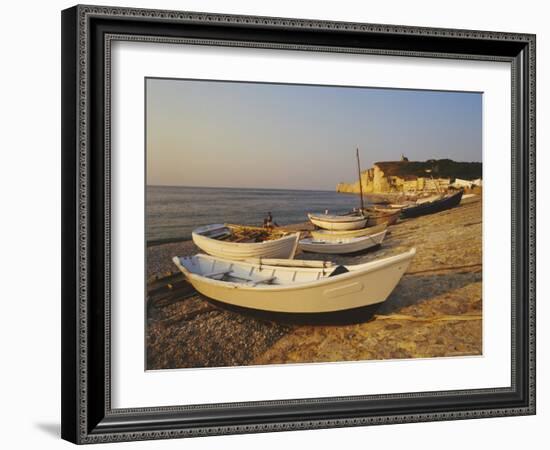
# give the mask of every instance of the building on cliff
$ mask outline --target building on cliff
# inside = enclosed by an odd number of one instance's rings
[[[400,161],[376,162],[371,168],[361,172],[361,179],[364,193],[410,192],[444,190],[457,178],[469,180],[481,179],[482,164],[475,162],[456,162],[449,159],[435,160],[429,160],[424,162],[412,161],[403,156]],[[349,183],[339,183],[336,188],[337,192],[352,193],[359,193],[359,181]]]

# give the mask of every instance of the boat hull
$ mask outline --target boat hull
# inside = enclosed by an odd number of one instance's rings
[[[367,217],[363,217],[343,216],[337,220],[332,220],[328,217],[319,216],[308,214],[309,220],[315,225],[320,228],[331,231],[338,231],[353,230],[360,229],[365,227],[367,223]]]
[[[206,297],[233,306],[267,312],[294,314],[312,314],[341,312],[377,304],[385,301],[402,277],[415,254],[415,248],[409,252],[375,261],[354,266],[347,266],[348,272],[330,278],[325,270],[322,279],[315,279],[322,272],[318,269],[300,269],[252,264],[218,259],[203,255],[181,258],[175,257],[174,262],[197,291]],[[205,270],[205,263],[211,271],[235,271],[241,274],[260,273],[265,276],[275,275],[280,279],[307,278],[307,281],[294,281],[290,284],[270,284],[252,285],[210,278],[206,275],[192,272],[200,267]]]
[[[388,226],[394,225],[398,220],[401,214],[401,210],[397,210],[392,212],[376,212],[369,215],[367,221],[367,227],[371,227],[380,225],[385,224]]]
[[[453,208],[459,205],[462,199],[463,191],[460,191],[455,194],[449,196],[445,198],[431,202],[422,203],[418,205],[410,206],[406,207],[401,210],[401,217],[406,218],[411,218],[443,211]]]
[[[263,242],[245,243],[228,242],[215,239],[193,232],[192,237],[194,244],[207,254],[218,257],[235,260],[244,260],[250,258],[273,258],[290,259],[294,258],[300,235],[297,233],[277,239]]]
[[[251,317],[256,319],[275,322],[292,325],[347,325],[363,323],[373,318],[373,317],[383,304],[382,302],[351,309],[326,312],[317,313],[313,312],[309,313],[290,313],[270,311],[248,308],[230,304],[205,297],[206,300],[218,308]]]
[[[385,237],[386,233],[386,229],[384,231],[371,235],[353,238],[342,238],[340,241],[326,240],[304,239],[299,242],[299,247],[302,251],[315,253],[328,254],[346,254],[360,252],[380,245]]]
[[[344,238],[359,237],[376,234],[383,231],[387,228],[387,224],[379,224],[381,225],[355,230],[334,231],[324,230],[315,230],[310,232],[312,237],[319,240],[332,240],[336,241]]]

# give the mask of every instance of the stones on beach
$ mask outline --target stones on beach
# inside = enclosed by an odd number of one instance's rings
[[[378,251],[358,255],[333,257],[335,264],[355,264],[403,252],[414,246],[417,254],[407,273],[377,314],[390,317],[350,326],[291,326],[259,320],[213,307],[190,289],[185,296],[179,296],[180,289],[176,283],[184,283],[182,275],[171,275],[175,279],[168,282],[173,288],[153,308],[148,308],[147,333],[147,368],[152,369],[192,367],[215,367],[256,364],[319,362],[475,355],[480,355],[482,350],[482,270],[481,199],[477,198],[445,212],[402,221],[391,227],[391,234]],[[171,257],[189,255],[198,251],[191,241],[147,247],[147,274],[150,281],[160,274],[173,273]],[[299,259],[317,259],[318,255],[303,253]],[[147,287],[154,289],[162,279],[157,277],[157,284],[150,282]],[[423,320],[403,320],[403,315]],[[455,316],[473,320],[451,320]],[[447,315],[449,320],[435,320]]]

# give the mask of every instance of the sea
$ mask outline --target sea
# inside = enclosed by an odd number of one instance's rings
[[[191,239],[192,230],[203,225],[218,223],[230,223],[261,226],[267,213],[271,211],[274,221],[280,226],[308,221],[307,212],[323,212],[328,209],[331,214],[343,213],[359,206],[358,195],[340,194],[333,191],[238,188],[185,187],[163,186],[147,186],[146,195],[146,236],[149,243]]]

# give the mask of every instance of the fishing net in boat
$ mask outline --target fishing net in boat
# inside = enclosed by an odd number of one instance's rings
[[[225,236],[223,240],[231,242],[260,242],[278,239],[288,234],[288,233],[280,230],[249,226],[243,226],[227,225],[231,232],[229,235]]]

